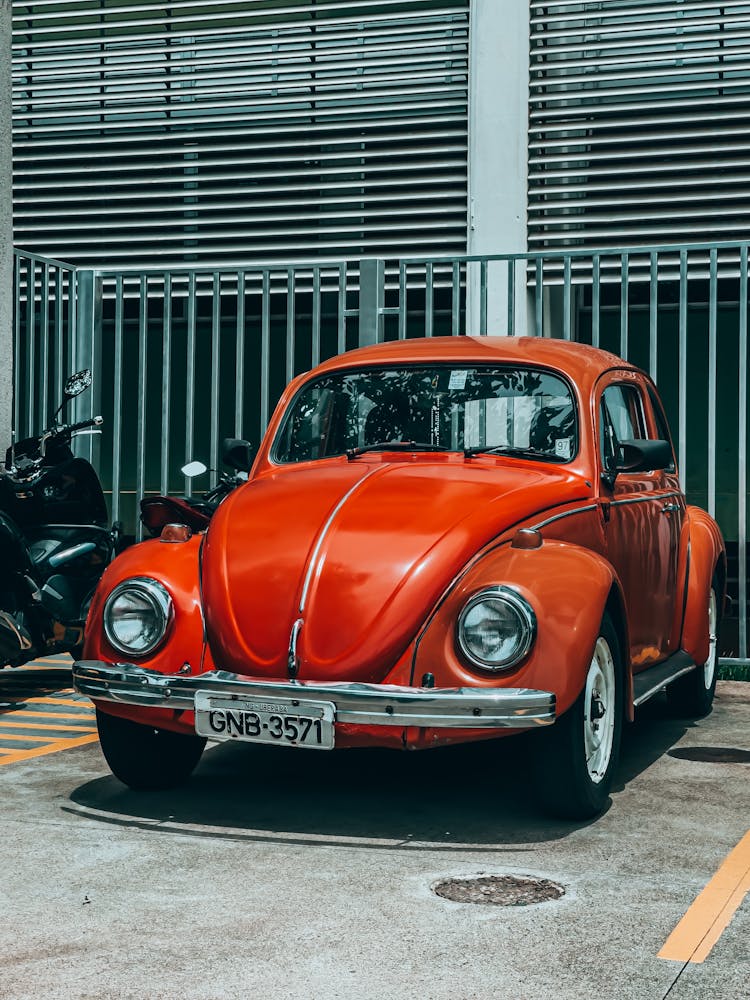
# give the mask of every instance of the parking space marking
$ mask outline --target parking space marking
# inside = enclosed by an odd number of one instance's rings
[[[696,898],[682,919],[677,925],[658,954],[658,958],[695,963],[703,963],[728,925],[750,889],[750,830],[726,858],[713,877]]]
[[[94,709],[89,699],[77,694],[69,685],[68,675],[71,662],[69,657],[52,658],[45,657],[18,668],[3,677],[11,683],[0,695],[3,706],[0,710],[0,766],[16,763],[98,741]],[[40,675],[62,674],[63,689],[55,690],[57,684],[50,685],[46,677],[42,680]]]

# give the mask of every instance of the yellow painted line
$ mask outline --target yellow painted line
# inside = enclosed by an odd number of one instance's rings
[[[79,707],[89,707],[90,703],[88,699],[76,700],[71,698],[36,697],[27,699],[26,703],[41,704],[47,704],[60,706]]]
[[[18,721],[10,721],[0,717],[0,741],[2,738],[2,733],[7,727],[40,730],[65,731],[71,731],[84,732],[93,731],[92,726],[78,726],[61,723],[53,724],[38,723],[33,721],[28,722]]]
[[[91,711],[78,713],[46,711],[35,711],[23,709],[12,711],[0,711],[0,727],[5,723],[6,719],[10,719],[25,718],[29,717],[34,718],[55,719],[57,718],[69,720],[73,719],[85,721],[95,719],[95,711]]]
[[[58,740],[37,748],[16,751],[0,758],[0,766],[27,760],[37,757],[96,742],[98,741],[98,736],[95,732],[76,738]]]
[[[728,925],[750,888],[750,830],[742,839],[726,858],[714,876],[696,898],[682,919],[677,925],[658,954],[658,958],[702,964]]]

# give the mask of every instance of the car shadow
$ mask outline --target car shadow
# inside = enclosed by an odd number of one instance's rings
[[[190,781],[180,788],[156,793],[131,791],[110,775],[75,788],[66,809],[111,823],[206,837],[313,843],[344,843],[348,846],[463,850],[490,849],[523,851],[532,845],[561,839],[588,824],[549,819],[541,813],[533,795],[530,759],[534,734],[522,734],[511,738],[415,753],[370,749],[320,753],[242,743],[221,744],[207,750]],[[615,794],[658,759],[685,733],[687,723],[669,718],[665,704],[640,710],[636,723],[627,729],[615,786]]]
[[[7,668],[0,671],[0,712],[7,712],[20,709],[27,699],[55,694],[72,688],[71,666],[67,665],[58,669],[48,667],[36,669],[32,666],[19,668]]]

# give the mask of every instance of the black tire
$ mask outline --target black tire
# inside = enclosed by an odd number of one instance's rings
[[[712,708],[715,692],[718,673],[718,635],[721,617],[721,590],[715,576],[712,581],[709,602],[709,633],[713,637],[710,641],[709,656],[705,663],[672,683],[666,690],[668,703],[671,711],[675,716],[683,718],[701,718],[709,714]]]
[[[582,691],[574,704],[552,727],[541,734],[536,761],[538,790],[546,812],[555,817],[573,820],[588,820],[600,814],[607,804],[613,777],[618,762],[622,729],[624,680],[622,655],[617,633],[609,616],[605,613],[599,631]],[[590,741],[600,737],[601,751],[587,752],[587,734]],[[605,712],[602,717],[591,719],[592,710]],[[595,767],[600,752],[603,768],[601,772]],[[603,681],[605,674],[609,679],[609,695]],[[602,698],[597,683],[602,685]]]
[[[130,788],[138,790],[155,790],[172,788],[187,780],[199,761],[206,743],[206,738],[149,727],[96,710],[97,724],[102,752],[113,774]]]

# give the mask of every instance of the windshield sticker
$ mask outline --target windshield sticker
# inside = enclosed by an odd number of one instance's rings
[[[570,438],[560,438],[555,441],[555,453],[557,457],[567,460],[571,458],[572,448],[572,442]]]
[[[449,390],[462,390],[465,388],[468,375],[468,371],[464,370],[453,370],[450,375],[449,386]]]

